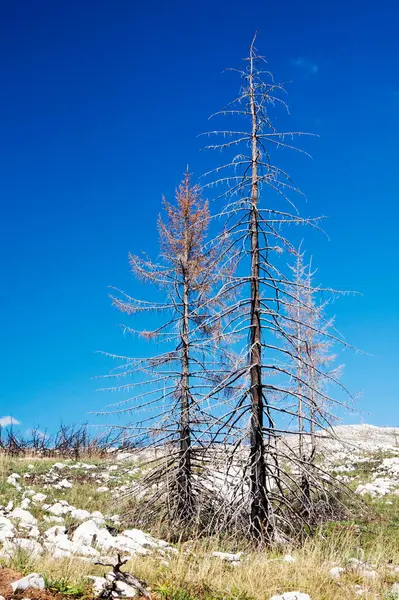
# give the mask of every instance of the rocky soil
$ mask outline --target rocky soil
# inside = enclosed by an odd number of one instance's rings
[[[4,567],[0,571],[0,597],[46,600],[50,597],[68,597],[67,586],[64,593],[50,590],[44,573],[19,571],[10,567],[25,557],[25,564],[51,556],[53,561],[74,560],[86,563],[88,594],[92,597],[131,597],[149,594],[143,582],[123,579],[109,566],[116,563],[118,554],[131,560],[137,557],[156,559],[159,564],[168,567],[182,550],[124,523],[116,509],[127,490],[139,482],[141,474],[137,453],[112,453],[108,460],[80,462],[69,460],[27,459],[15,460],[4,458],[1,466],[0,479],[0,558]],[[399,428],[379,428],[366,425],[337,427],[335,431],[337,440],[323,440],[323,468],[337,476],[368,502],[383,502],[384,506],[395,505],[399,497]],[[386,591],[390,598],[399,598],[399,563],[373,564],[363,558],[353,556],[326,566],[326,577],[338,584],[354,574],[356,583],[352,584],[353,597],[362,595],[368,599],[370,585],[381,577],[389,577],[390,584]],[[244,568],[248,557],[243,552],[226,552],[221,548],[208,553],[209,557],[234,569]],[[273,596],[272,600],[310,600],[306,591],[281,590],[281,594]],[[297,559],[293,551],[278,557],[282,564],[294,564]],[[106,573],[99,577],[97,563],[108,565]]]

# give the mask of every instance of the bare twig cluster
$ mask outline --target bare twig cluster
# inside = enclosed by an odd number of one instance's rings
[[[66,425],[61,423],[57,432],[53,435],[36,427],[32,428],[26,436],[12,427],[0,428],[0,452],[8,455],[17,457],[26,456],[72,458],[76,460],[83,458],[98,457],[104,457],[116,449],[132,449],[131,443],[124,440],[119,429],[108,429],[102,433],[92,434],[87,424],[79,425]]]

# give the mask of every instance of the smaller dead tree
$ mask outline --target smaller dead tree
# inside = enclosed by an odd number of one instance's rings
[[[209,247],[204,246],[210,216],[207,202],[202,200],[198,186],[192,185],[187,171],[177,192],[175,205],[164,201],[164,217],[158,219],[161,252],[159,263],[130,254],[130,265],[135,276],[140,280],[154,285],[163,301],[147,301],[137,300],[122,292],[111,295],[114,306],[123,313],[142,318],[152,318],[156,325],[152,330],[139,330],[123,325],[124,333],[138,334],[153,344],[165,344],[165,351],[145,358],[133,358],[109,355],[123,363],[109,378],[129,378],[131,382],[110,387],[107,391],[134,392],[131,396],[101,413],[128,417],[129,423],[121,427],[125,433],[125,438],[133,442],[141,441],[148,455],[148,448],[158,452],[151,454],[145,478],[139,494],[146,500],[146,509],[140,508],[136,518],[148,525],[158,522],[179,523],[181,533],[199,519],[198,514],[204,510],[204,489],[201,485],[202,457],[207,448],[204,433],[211,425],[213,417],[209,409],[209,389],[213,389],[217,376],[219,322],[209,323],[211,317],[223,301],[224,293],[214,297],[214,288],[225,276],[228,266],[221,267],[220,261],[225,254],[223,240]]]
[[[331,300],[336,296],[345,292],[315,286],[313,280],[316,272],[312,270],[312,263],[305,263],[305,253],[300,249],[294,253],[294,262],[290,267],[293,285],[290,286],[285,305],[287,318],[284,334],[285,347],[291,363],[292,394],[296,401],[296,406],[298,425],[298,463],[301,473],[301,486],[307,511],[311,510],[312,500],[311,496],[312,488],[317,490],[321,487],[316,482],[320,474],[315,464],[316,453],[320,434],[332,435],[332,427],[337,421],[336,415],[340,408],[349,408],[348,400],[352,401],[352,396],[340,382],[343,365],[334,366],[337,356],[334,347],[349,347],[334,326],[334,319],[326,316]],[[341,402],[331,393],[332,388],[340,391],[342,398]]]

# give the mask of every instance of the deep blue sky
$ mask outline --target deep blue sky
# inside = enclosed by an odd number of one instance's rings
[[[325,227],[331,238],[305,235],[323,284],[359,290],[361,297],[341,299],[334,307],[339,327],[351,342],[374,356],[345,355],[345,383],[363,394],[360,405],[363,414],[347,418],[352,422],[399,425],[398,197],[399,81],[398,4],[384,0],[378,3],[354,0],[254,1],[252,5],[234,0],[147,2],[128,0],[19,0],[0,3],[0,195],[3,213],[0,224],[0,290],[1,364],[0,415],[14,415],[26,430],[34,424],[52,428],[61,420],[84,421],[87,412],[101,407],[108,399],[95,392],[98,383],[90,378],[105,372],[110,364],[94,351],[135,352],[135,340],[124,340],[117,326],[122,319],[109,303],[107,285],[116,285],[135,295],[146,293],[129,277],[127,251],[157,253],[155,225],[162,192],[170,198],[188,162],[195,175],[207,170],[218,157],[199,152],[202,142],[196,135],[208,128],[207,117],[233,97],[240,82],[231,74],[221,74],[225,67],[239,65],[256,28],[259,48],[279,80],[288,81],[291,128],[317,132],[321,138],[304,142],[314,159],[292,156],[289,168],[308,198],[303,213],[329,215]]]

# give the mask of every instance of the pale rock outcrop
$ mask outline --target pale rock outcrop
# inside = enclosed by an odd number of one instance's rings
[[[11,521],[7,518],[3,516],[0,516],[0,541],[4,541],[2,540],[12,538],[14,537],[14,530],[15,530],[14,526]]]
[[[40,543],[36,541],[31,539],[21,538],[14,538],[10,543],[11,548],[10,549],[10,554],[13,554],[19,550],[24,550],[31,558],[39,556],[43,554],[43,548]]]
[[[147,555],[151,553],[150,551],[139,544],[131,538],[123,535],[119,535],[113,538],[114,542],[114,548],[122,552],[125,552],[132,555]]]
[[[36,526],[37,524],[37,519],[28,511],[21,508],[15,508],[12,512],[10,516],[11,516],[11,518],[19,520],[20,524],[28,525],[32,525]]]
[[[361,484],[356,488],[355,493],[360,495],[364,495],[369,494],[374,497],[381,497],[386,495],[390,493],[395,484],[395,482],[390,479],[386,478],[377,478],[373,481],[365,484]]]
[[[41,493],[37,493],[32,496],[32,501],[35,503],[43,503],[46,499],[47,498],[46,494]]]
[[[133,598],[139,595],[139,590],[134,586],[124,581],[119,580],[115,580],[115,576],[113,572],[109,572],[107,576],[107,581],[114,582],[115,591],[113,594],[114,597],[120,597],[118,596],[129,598]]]
[[[87,576],[86,578],[91,581],[94,594],[97,596],[102,592],[107,581],[104,577],[91,576]]]
[[[41,590],[45,589],[45,582],[43,578],[40,574],[36,573],[31,573],[25,577],[10,584],[11,585],[13,592],[19,591],[23,591],[27,589],[37,589]]]
[[[90,546],[69,540],[66,534],[63,534],[58,536],[53,540],[46,542],[45,543],[47,550],[51,553],[54,558],[59,558],[75,556],[82,557],[96,557],[100,554],[98,551]]]
[[[48,523],[57,523],[61,524],[65,521],[64,520],[62,517],[54,516],[46,516],[48,515],[44,516],[43,520]]]
[[[83,521],[91,518],[91,514],[89,511],[81,509],[75,509],[70,512],[70,516],[75,519],[81,521]]]
[[[40,537],[40,532],[37,526],[30,526],[28,530],[28,534],[30,538],[34,538],[36,539]]]
[[[113,548],[115,538],[105,529],[100,528],[94,520],[88,520],[77,527],[72,538],[75,543],[89,546],[96,545],[105,550]]]
[[[95,521],[98,524],[96,525],[101,525],[105,523],[105,518],[101,512],[99,511],[93,511],[91,514],[91,519]]]
[[[66,533],[66,527],[64,526],[53,526],[44,532],[44,537],[49,541],[55,541],[59,536],[67,534]]]
[[[54,485],[53,487],[57,489],[69,489],[73,487],[73,484],[66,479],[64,479],[59,482],[55,484]]]
[[[56,502],[55,504],[47,508],[43,507],[43,508],[52,514],[56,516],[59,516],[67,514],[70,510],[69,506],[65,506],[62,502]]]
[[[18,481],[21,477],[19,474],[15,473],[13,473],[8,477],[6,481],[11,485],[14,487],[19,491],[23,488],[21,486],[18,482]]]

